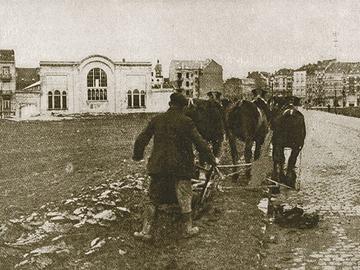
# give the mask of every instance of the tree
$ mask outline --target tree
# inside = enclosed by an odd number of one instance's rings
[[[224,96],[228,98],[234,99],[235,98],[241,98],[242,94],[242,83],[241,79],[233,77],[231,78],[226,80],[224,84]]]

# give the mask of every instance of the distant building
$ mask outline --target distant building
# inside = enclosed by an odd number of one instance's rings
[[[292,95],[300,98],[305,99],[306,95],[306,87],[307,75],[307,71],[305,70],[295,70],[293,73],[293,82]]]
[[[15,54],[14,50],[0,50],[0,118],[6,117],[14,114],[14,96],[16,88],[16,77],[15,58]]]
[[[40,67],[41,89],[41,103],[40,114],[47,114],[57,113],[66,114],[89,113],[120,113],[143,112],[152,112],[165,111],[168,106],[169,97],[172,91],[171,89],[152,89],[151,77],[152,67],[151,62],[129,62],[124,59],[121,61],[114,61],[104,56],[98,55],[92,55],[79,61],[40,61]]]
[[[253,95],[251,91],[256,88],[256,86],[255,79],[249,78],[233,78],[235,77],[228,79],[224,82],[224,96],[233,100],[240,99],[252,100],[253,99]]]
[[[273,80],[271,84],[271,90],[274,95],[277,95],[288,96],[292,95],[293,81],[293,70],[284,68],[284,69],[277,70],[273,76]]]
[[[360,62],[334,62],[329,65],[325,70],[324,77],[324,88],[325,98],[327,102],[333,105],[342,106],[358,106],[358,103],[360,95]]]
[[[254,79],[255,83],[255,84],[257,88],[268,89],[269,87],[270,76],[271,74],[267,72],[258,71],[254,71],[252,72],[248,72],[248,74],[247,78],[252,79]]]
[[[164,78],[162,74],[162,66],[159,62],[159,60],[157,60],[157,63],[151,73],[151,82],[152,88],[154,88],[158,89],[163,88],[164,80]]]
[[[223,92],[223,70],[221,65],[220,65],[212,59],[208,59],[204,61],[184,60],[172,60],[169,67],[169,78],[171,83],[177,88],[181,88],[187,96],[192,97],[199,97],[204,98],[208,92],[212,91],[216,91]]]

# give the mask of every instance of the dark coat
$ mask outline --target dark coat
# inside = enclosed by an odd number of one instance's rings
[[[192,120],[188,117],[178,108],[172,107],[166,112],[154,117],[137,138],[135,142],[133,160],[140,160],[143,158],[144,150],[152,137],[154,137],[154,142],[152,152],[147,167],[149,175],[154,175],[158,174],[169,175],[179,178],[188,179],[194,176],[194,157],[192,144],[194,144],[197,150],[206,156],[208,163],[215,164],[215,158],[197,130]]]

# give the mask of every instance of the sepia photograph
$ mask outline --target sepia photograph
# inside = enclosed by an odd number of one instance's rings
[[[278,270],[360,270],[360,1],[354,0],[0,0],[0,270],[106,270],[129,269],[199,270],[203,269]]]

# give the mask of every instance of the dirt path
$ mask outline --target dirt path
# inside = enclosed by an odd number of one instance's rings
[[[308,134],[302,157],[301,192],[292,192],[284,193],[277,199],[295,206],[299,205],[307,211],[316,211],[320,214],[321,220],[318,228],[306,230],[282,229],[276,226],[271,226],[268,232],[269,240],[267,244],[267,256],[263,263],[265,269],[360,269],[360,239],[358,232],[360,225],[360,201],[359,197],[360,185],[360,168],[358,164],[360,153],[359,137],[360,133],[360,119],[314,111],[304,111]]]

